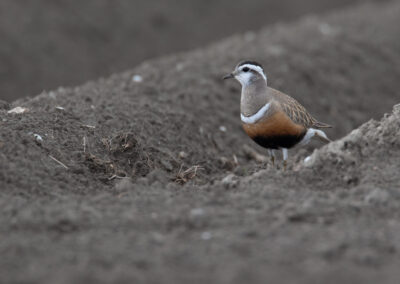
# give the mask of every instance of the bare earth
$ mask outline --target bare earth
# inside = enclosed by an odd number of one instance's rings
[[[400,105],[393,107],[400,100],[400,3],[393,2],[385,5],[366,5],[322,17],[309,17],[292,24],[274,26],[261,31],[232,37],[203,49],[146,62],[132,70],[75,88],[63,88],[8,105],[0,103],[0,283],[268,283],[397,283],[400,275]],[[242,58],[253,58],[264,63],[271,86],[293,95],[320,120],[336,126],[327,133],[336,141],[313,152],[320,144],[290,152],[290,168],[285,172],[251,160],[244,148],[245,144],[261,153],[266,153],[245,136],[239,124],[239,85],[223,82],[220,78]],[[29,112],[10,115],[7,111],[18,106],[26,107]],[[142,82],[131,80],[139,74]],[[302,162],[310,154],[309,162]]]
[[[87,0],[83,1],[63,0],[43,0],[27,1],[1,0],[0,8],[0,99],[10,102],[18,98],[37,95],[44,90],[50,90],[62,86],[72,86],[131,68],[146,59],[199,47],[205,44],[239,32],[256,29],[268,24],[293,20],[306,13],[324,12],[353,4],[373,0],[304,0],[300,1],[284,0],[218,0],[209,1],[189,0],[155,0],[151,1],[129,0]]]

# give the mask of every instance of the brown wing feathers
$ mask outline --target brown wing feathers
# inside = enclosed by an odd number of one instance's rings
[[[274,90],[275,92],[275,96],[285,114],[295,123],[301,125],[306,128],[314,127],[315,128],[331,128],[332,126],[318,121],[308,113],[306,109],[299,103],[293,98],[278,91]]]

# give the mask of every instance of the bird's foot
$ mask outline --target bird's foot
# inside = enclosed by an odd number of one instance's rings
[[[287,169],[287,162],[285,159],[283,162],[283,171],[286,171]]]

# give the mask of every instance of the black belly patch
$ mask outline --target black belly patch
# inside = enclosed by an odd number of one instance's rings
[[[306,131],[301,135],[291,135],[269,136],[257,136],[252,139],[259,145],[266,148],[271,149],[287,148],[291,148],[301,141],[305,135]]]

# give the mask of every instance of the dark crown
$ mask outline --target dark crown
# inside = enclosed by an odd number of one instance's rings
[[[238,67],[242,66],[243,65],[249,64],[261,67],[263,69],[262,65],[255,61],[242,61],[244,62],[240,62],[238,65]]]

